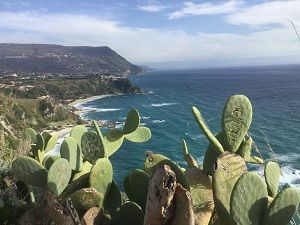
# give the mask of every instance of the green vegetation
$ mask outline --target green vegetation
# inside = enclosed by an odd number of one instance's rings
[[[119,188],[113,178],[113,166],[109,158],[119,150],[124,140],[135,142],[145,142],[151,138],[151,131],[146,127],[140,126],[140,116],[137,110],[133,109],[128,113],[124,129],[112,129],[104,134],[95,121],[92,129],[88,130],[82,126],[77,126],[72,130],[70,138],[66,138],[65,143],[61,146],[60,155],[53,157],[43,157],[54,137],[46,133],[37,133],[31,129],[27,129],[25,133],[32,141],[32,149],[29,156],[21,156],[13,161],[11,173],[19,183],[14,190],[17,204],[12,204],[11,197],[0,192],[0,212],[6,216],[8,211],[17,215],[16,217],[1,217],[3,224],[8,224],[14,221],[7,221],[17,219],[20,224],[30,221],[30,224],[81,224],[92,225],[101,224],[122,225],[126,224],[135,225],[159,225],[163,224],[178,225],[287,225],[293,218],[298,209],[300,198],[299,190],[291,187],[283,189],[279,188],[280,167],[276,162],[265,160],[252,154],[252,138],[247,134],[252,121],[252,108],[249,99],[242,95],[235,95],[230,98],[225,105],[222,119],[222,130],[219,135],[214,136],[197,108],[193,107],[195,118],[200,127],[210,142],[206,152],[203,166],[198,164],[188,150],[187,143],[183,140],[183,157],[187,163],[187,167],[183,168],[170,159],[163,155],[147,152],[143,168],[130,171],[124,179],[124,189],[127,196],[123,198]],[[255,163],[265,168],[264,173],[265,180],[255,172],[247,171],[247,163]],[[30,198],[19,198],[24,194]]]

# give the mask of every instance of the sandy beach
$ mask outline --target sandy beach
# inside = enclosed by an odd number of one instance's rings
[[[86,102],[92,101],[98,99],[100,99],[116,95],[119,95],[117,94],[107,94],[105,95],[100,95],[89,97],[90,98],[80,99],[76,100],[70,103],[69,102],[69,106],[76,108],[78,108],[78,106]]]

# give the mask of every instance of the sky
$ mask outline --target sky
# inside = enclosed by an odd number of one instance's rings
[[[180,1],[176,0],[37,0],[0,0],[0,43],[34,43],[57,44],[75,46],[108,46],[133,63],[139,65],[145,65],[155,68],[194,68],[278,64],[300,64],[300,42],[292,25],[289,20],[293,21],[296,28],[300,33],[300,0],[265,1],[253,0],[249,1],[235,0],[224,1],[220,0],[207,1],[197,0]]]

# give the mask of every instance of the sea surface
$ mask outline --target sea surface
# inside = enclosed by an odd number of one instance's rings
[[[300,188],[300,66],[265,66],[255,67],[165,71],[154,71],[142,76],[136,76],[131,78],[134,83],[144,89],[144,94],[113,96],[84,103],[76,107],[94,110],[81,115],[84,119],[117,122],[117,127],[122,127],[128,111],[132,108],[137,108],[141,116],[141,123],[151,129],[152,137],[150,141],[140,144],[125,142],[119,151],[111,157],[114,169],[114,178],[121,186],[124,177],[129,171],[138,168],[143,168],[144,152],[150,150],[156,153],[163,154],[185,167],[181,145],[182,138],[186,140],[191,153],[201,165],[208,142],[195,121],[191,110],[192,106],[197,106],[202,113],[209,127],[215,134],[221,130],[221,116],[224,105],[229,96],[236,94],[244,94],[250,99],[253,106],[253,118],[250,133],[264,159],[275,159],[279,161],[283,174],[281,185],[291,185]],[[263,171],[262,166],[250,166],[250,169],[256,169],[261,175]]]

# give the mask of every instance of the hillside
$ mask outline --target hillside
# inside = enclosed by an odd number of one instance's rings
[[[99,47],[77,46],[67,46],[44,44],[12,44],[6,43],[4,44],[0,44],[0,72],[13,72],[36,73],[69,74],[67,75],[98,74],[111,74],[117,76],[126,76],[132,74],[138,74],[143,72],[143,69],[129,62],[110,48],[105,46]]]

